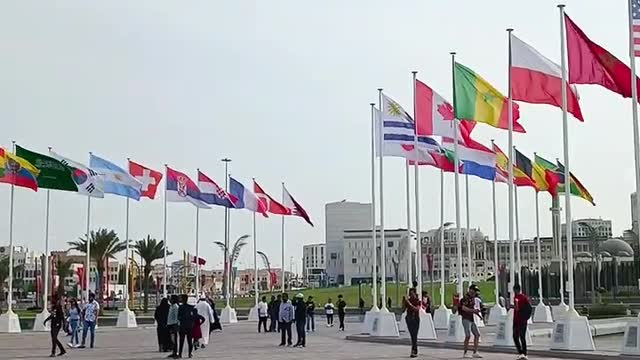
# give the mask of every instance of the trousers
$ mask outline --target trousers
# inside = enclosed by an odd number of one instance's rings
[[[518,354],[527,355],[527,345],[526,338],[527,324],[514,324],[513,329],[513,337],[514,343],[518,352]]]

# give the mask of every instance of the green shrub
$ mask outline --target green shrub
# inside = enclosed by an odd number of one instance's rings
[[[626,316],[627,314],[628,306],[623,304],[607,304],[605,305],[595,305],[589,308],[589,317],[592,318],[615,317],[618,316]]]

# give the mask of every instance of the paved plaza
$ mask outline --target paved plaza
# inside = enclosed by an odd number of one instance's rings
[[[307,349],[278,348],[279,334],[257,334],[253,323],[242,322],[234,325],[225,326],[224,331],[212,334],[212,342],[208,348],[196,351],[194,359],[224,359],[263,360],[268,359],[281,360],[290,359],[294,360],[373,359],[399,359],[408,358],[409,346],[373,344],[348,341],[344,339],[346,334],[355,333],[359,324],[353,323],[347,324],[347,332],[338,332],[336,328],[321,327],[307,337]],[[105,327],[98,330],[96,349],[70,349],[64,358],[75,359],[110,360],[139,359],[165,359],[167,354],[158,354],[155,337],[155,328],[147,326],[134,329],[120,329]],[[26,332],[18,335],[0,334],[0,359],[47,359],[50,352],[49,333]],[[427,348],[420,349],[419,359],[434,360],[457,359],[461,358],[461,352],[457,350]],[[487,353],[485,359],[497,360],[516,359],[515,355]],[[60,339],[66,344],[69,338]]]

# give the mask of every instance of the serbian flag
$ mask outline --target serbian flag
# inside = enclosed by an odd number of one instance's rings
[[[433,90],[427,85],[419,80],[415,80],[415,85],[416,109],[415,113],[416,121],[416,131],[418,135],[424,136],[434,135],[454,138],[453,120],[454,116],[452,105],[446,101],[443,97]],[[465,139],[469,137],[476,123],[473,121],[462,120],[459,124],[459,135],[461,139]]]
[[[288,208],[281,204],[275,200],[263,190],[259,184],[254,180],[254,192],[260,202],[267,212],[278,215],[291,215],[292,211]]]
[[[199,208],[210,208],[201,200],[201,193],[198,187],[188,176],[181,172],[172,169],[166,166],[166,201],[171,202],[189,202]]]
[[[241,209],[245,209],[262,214],[264,217],[268,217],[266,207],[260,201],[257,196],[246,188],[243,184],[231,177],[229,177],[229,194],[237,199],[234,207]]]
[[[569,76],[569,82],[572,84],[596,84],[604,87],[627,98],[631,97],[631,71],[629,67],[606,50],[588,38],[582,30],[565,14],[565,22],[567,45],[567,52]],[[640,85],[640,81],[636,76],[636,86]]]
[[[213,205],[217,205],[229,208],[235,208],[235,203],[237,202],[237,198],[233,197],[206,175],[199,170],[198,171],[198,186],[201,192],[201,198],[205,203]]]
[[[562,82],[562,77],[561,68],[556,64],[541,54],[535,49],[512,34],[511,37],[511,54],[512,62],[510,70],[511,82],[511,89],[513,100],[521,101],[536,104],[547,104],[562,108],[561,86]],[[584,121],[576,94],[572,90],[568,83],[565,84],[567,96],[567,109],[569,113],[573,114],[576,119]]]
[[[129,174],[139,181],[141,182],[142,186],[140,196],[142,197],[146,197],[150,199],[154,199],[157,192],[158,187],[163,176],[161,172],[153,170],[135,162],[129,160]]]
[[[290,215],[301,217],[310,225],[313,226],[313,224],[310,219],[310,218],[304,208],[294,199],[283,185],[283,194],[284,199],[283,200],[284,206],[291,210]]]

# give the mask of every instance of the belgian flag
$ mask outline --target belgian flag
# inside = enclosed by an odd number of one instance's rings
[[[504,182],[508,182],[508,157],[504,153],[497,145],[493,144],[493,150],[496,155],[496,181]],[[535,188],[536,186],[534,182],[522,169],[518,168],[515,162],[513,164],[513,170],[514,184],[517,186],[530,186]]]
[[[545,174],[544,170],[537,166],[527,157],[516,149],[515,149],[515,167],[525,174],[527,178],[533,182],[533,186],[535,187],[537,191],[549,191],[549,185],[545,178]]]

